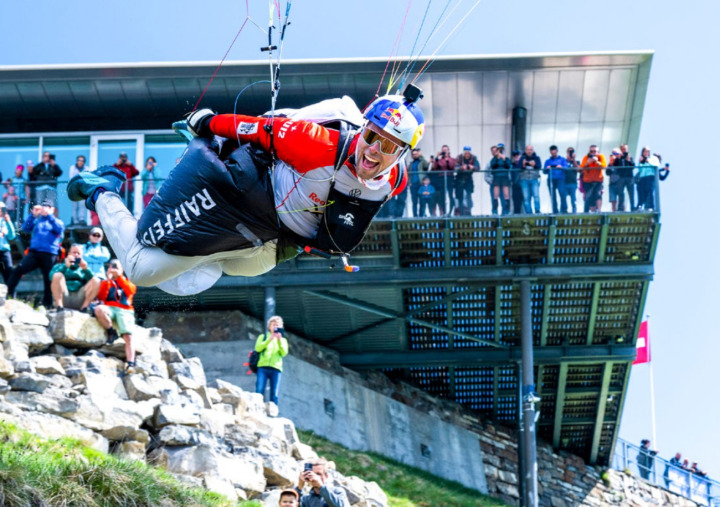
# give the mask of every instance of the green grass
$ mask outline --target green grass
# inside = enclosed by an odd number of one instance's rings
[[[32,505],[106,507],[116,506],[159,507],[222,507],[240,505],[247,507],[261,507],[260,502],[245,502],[238,504],[220,495],[201,489],[188,488],[163,470],[138,462],[123,460],[87,447],[72,439],[48,441],[0,421],[0,505],[7,507],[24,507]]]
[[[366,481],[375,481],[387,493],[390,507],[475,507],[506,506],[503,502],[481,494],[458,483],[436,477],[426,472],[400,463],[385,457],[372,453],[352,451],[340,445],[331,442],[310,432],[298,431],[303,442],[312,446],[318,454],[336,463],[338,471],[347,476],[355,475]]]

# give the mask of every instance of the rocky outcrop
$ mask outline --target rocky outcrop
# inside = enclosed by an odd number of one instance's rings
[[[110,451],[131,460],[144,460],[164,468],[189,484],[210,489],[234,499],[258,498],[270,505],[277,505],[279,490],[296,482],[304,461],[316,459],[318,454],[300,441],[292,421],[277,416],[277,406],[264,403],[262,397],[221,380],[208,383],[200,359],[186,358],[156,329],[137,328],[133,336],[138,352],[136,373],[123,375],[124,345],[121,339],[106,346],[104,331],[92,316],[72,311],[46,315],[17,300],[8,300],[0,310],[0,419],[50,439],[72,437],[102,452]],[[386,506],[387,498],[378,485],[332,471],[333,479],[345,488],[353,506]]]

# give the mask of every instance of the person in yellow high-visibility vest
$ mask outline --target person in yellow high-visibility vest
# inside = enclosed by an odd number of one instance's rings
[[[283,319],[278,316],[273,316],[268,320],[267,327],[267,332],[258,336],[255,346],[255,350],[260,354],[258,365],[256,387],[256,392],[264,395],[266,384],[270,382],[270,400],[278,406],[278,391],[280,383],[283,365],[283,357],[287,355],[289,350],[287,339],[284,336]]]

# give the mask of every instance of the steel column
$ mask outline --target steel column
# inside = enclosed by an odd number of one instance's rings
[[[597,411],[590,456],[590,464],[596,464],[598,455],[599,445],[602,433],[602,429],[605,418],[605,413],[610,382],[614,363],[610,362],[604,363],[603,371],[603,375],[601,387],[597,404]]]
[[[521,281],[520,286],[521,314],[522,371],[523,442],[523,464],[522,471],[525,481],[525,494],[520,505],[527,507],[538,507],[538,473],[536,449],[535,416],[535,404],[538,399],[536,394],[533,375],[534,371],[532,324],[532,317],[531,286],[529,281]]]
[[[553,431],[553,447],[558,450],[560,444],[565,398],[565,392],[567,380],[568,367],[568,363],[561,363],[559,372],[557,393],[555,403],[555,411]]]

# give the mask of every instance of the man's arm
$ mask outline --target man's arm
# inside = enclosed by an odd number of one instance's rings
[[[241,143],[248,142],[260,146],[266,150],[270,150],[271,144],[279,159],[287,163],[301,173],[321,167],[334,165],[339,135],[338,131],[329,129],[311,122],[286,118],[263,118],[251,116],[226,114],[214,116],[210,122],[210,129],[213,134],[232,139],[238,139]],[[273,136],[264,128],[272,123]]]
[[[64,231],[64,225],[52,214],[47,214],[46,218],[51,224],[52,228],[52,232],[53,232],[61,236]]]
[[[27,233],[31,233],[34,227],[35,223],[35,218],[32,214],[25,219],[25,220],[22,225],[21,229],[25,232]]]
[[[121,275],[116,278],[116,282],[125,293],[131,296],[137,292],[137,288],[125,275]]]

